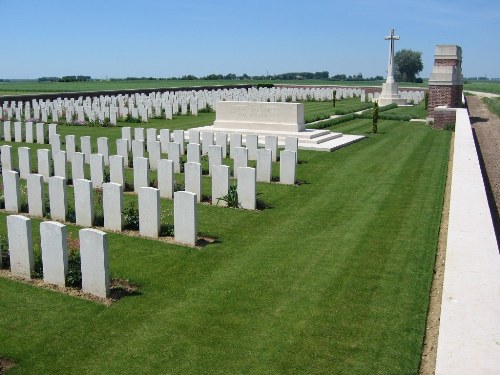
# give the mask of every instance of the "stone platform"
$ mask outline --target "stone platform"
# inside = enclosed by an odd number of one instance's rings
[[[242,134],[243,142],[245,144],[246,135],[259,135],[259,145],[264,146],[265,136],[278,136],[278,146],[284,146],[286,137],[298,137],[298,149],[307,150],[325,151],[329,152],[356,142],[364,138],[364,136],[356,135],[345,135],[341,133],[331,132],[327,130],[305,129],[304,131],[296,132],[275,131],[263,130],[255,130],[231,128],[225,128],[209,126],[188,129],[200,132],[205,132],[235,134]],[[188,131],[185,136],[188,137]]]

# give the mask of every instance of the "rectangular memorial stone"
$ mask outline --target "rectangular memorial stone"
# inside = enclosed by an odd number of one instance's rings
[[[98,189],[102,188],[102,184],[104,183],[104,159],[103,155],[99,154],[91,154],[90,161],[90,170],[91,180],[94,188],[98,188]]]
[[[109,165],[109,153],[108,138],[106,137],[99,137],[97,140],[97,148],[98,152],[97,153],[102,155],[103,157],[104,164],[105,166]]]
[[[129,127],[123,127],[121,132],[122,136],[121,137],[122,139],[126,139],[128,142],[128,149],[130,152],[131,148],[132,137],[131,128]]]
[[[91,181],[83,179],[78,179],[73,181],[74,191],[74,198],[75,210],[76,224],[81,226],[92,227],[94,222],[94,212],[93,189],[93,185]]]
[[[176,142],[172,142],[167,145],[168,157],[168,159],[173,161],[174,165],[174,173],[181,173],[180,154],[180,144]]]
[[[191,192],[197,195],[198,202],[201,202],[202,194],[202,169],[201,164],[197,163],[187,163],[184,165],[185,181],[185,191]]]
[[[104,224],[104,228],[117,231],[122,231],[123,227],[123,185],[112,182],[108,183],[103,183],[103,204]]]
[[[228,194],[229,186],[229,182],[230,170],[229,166],[223,165],[214,165],[212,168],[212,205],[227,206],[227,202],[218,199]]]
[[[168,129],[160,129],[160,139],[161,149],[161,153],[167,153],[167,146],[170,141],[170,130]]]
[[[200,132],[198,131],[193,130],[189,130],[189,143],[197,144],[201,144],[200,139]]]
[[[214,137],[212,132],[201,132],[202,144],[202,155],[207,155],[209,150],[209,147],[214,144]]]
[[[4,121],[4,140],[7,142],[11,142],[12,140],[12,126],[10,121]]]
[[[156,142],[157,140],[157,129],[153,128],[150,128],[146,129],[146,147],[149,152],[149,143],[152,142]]]
[[[119,155],[113,155],[109,157],[110,165],[110,182],[111,182],[122,185],[123,187],[125,186],[124,165],[123,161],[123,157]]]
[[[45,214],[45,209],[44,198],[45,196],[44,191],[43,176],[39,174],[29,174],[27,178],[27,187],[28,201],[29,215],[43,217]]]
[[[25,125],[26,143],[32,143],[34,142],[33,123],[31,122],[26,122]]]
[[[234,149],[233,164],[233,173],[234,177],[238,178],[238,169],[242,167],[247,167],[248,163],[248,151],[246,148],[242,147],[237,147]]]
[[[72,179],[73,181],[77,179],[85,179],[85,169],[84,154],[80,152],[76,152],[73,154],[72,167],[71,171],[72,173]]]
[[[54,173],[55,177],[56,176],[62,177],[66,179],[67,177],[67,155],[65,151],[58,151],[54,153],[53,152]]]
[[[12,146],[8,145],[2,145],[1,148],[1,156],[2,172],[5,171],[12,170]]]
[[[90,156],[92,153],[91,141],[91,137],[89,136],[81,136],[80,139],[81,147],[81,151],[84,155],[84,159],[86,164],[90,164]]]
[[[129,149],[128,145],[129,141],[125,139],[117,139],[116,142],[117,155],[121,156],[123,159],[122,158],[123,164],[123,166],[128,168],[129,166],[129,154],[128,156]]]
[[[15,171],[7,170],[2,172],[3,182],[3,188],[5,209],[6,211],[15,212],[20,212],[21,206],[21,194],[19,188],[19,173]]]
[[[134,128],[134,140],[141,141],[145,141],[144,134],[144,128],[138,127],[136,128]]]
[[[14,122],[14,139],[16,143],[20,143],[23,142],[22,125],[22,123],[20,122]]]
[[[227,156],[227,144],[228,140],[227,133],[226,133],[220,132],[222,133],[216,133],[215,136],[215,144],[222,147],[222,158],[226,158]]]
[[[174,191],[174,172],[173,161],[166,159],[160,159],[158,163],[158,188],[160,192],[160,197],[172,199]]]
[[[67,160],[71,162],[74,154],[76,151],[76,139],[75,135],[67,135],[65,136],[66,150],[67,156]]]
[[[278,156],[278,137],[276,136],[265,136],[265,149],[271,150],[272,152],[272,162],[277,162]]]
[[[242,147],[242,134],[235,133],[231,133],[233,134],[230,134],[230,157],[234,159],[235,152],[235,148],[240,147]]]
[[[287,151],[291,151],[295,152],[296,158],[298,155],[298,138],[296,137],[286,137],[285,140],[285,150]]]
[[[32,226],[31,221],[29,218],[19,215],[11,215],[7,217],[7,226],[9,249],[11,271],[13,275],[27,279],[31,279],[31,273],[34,272],[34,261],[32,245]]]
[[[51,151],[47,149],[38,149],[37,151],[38,167],[38,173],[42,175],[45,183],[48,183],[49,178],[51,175],[51,162],[50,164],[51,156]]]
[[[66,221],[67,206],[67,202],[66,181],[63,177],[54,176],[49,178],[49,191],[50,213],[52,220],[61,221]]]
[[[280,152],[280,184],[287,184],[291,185],[295,184],[296,176],[296,153],[292,151],[285,150]]]
[[[44,282],[57,285],[64,288],[66,284],[66,277],[68,270],[68,260],[66,232],[66,225],[56,222],[48,221],[40,223],[40,233],[42,256],[43,274]]]
[[[139,189],[139,231],[142,236],[157,238],[160,232],[160,201],[159,190],[151,187],[143,187]]]
[[[178,191],[174,193],[174,237],[177,242],[193,246],[195,246],[197,242],[197,196],[193,193],[185,191]]]
[[[36,143],[39,144],[44,144],[45,142],[45,129],[44,131],[45,124],[43,123],[36,123]]]
[[[271,182],[272,172],[272,151],[267,149],[259,149],[257,156],[257,163],[256,167],[257,171],[257,182]]]
[[[173,140],[175,143],[179,143],[180,147],[180,155],[184,155],[185,153],[185,146],[184,148],[185,139],[184,130],[174,130],[173,133]]]
[[[133,166],[134,186],[134,190],[137,194],[141,187],[149,187],[150,182],[149,167],[149,162],[147,158],[137,157],[133,159]]]
[[[148,155],[149,157],[150,169],[153,170],[157,170],[158,166],[158,161],[160,160],[161,156],[161,145],[159,141],[153,141],[149,142],[149,151]]]
[[[217,145],[211,145],[209,148],[208,156],[209,170],[209,175],[211,175],[212,167],[214,165],[222,165],[222,147]]]
[[[238,170],[238,183],[237,188],[239,203],[241,208],[251,210],[256,210],[256,172],[254,168],[244,167],[239,167]]]
[[[189,143],[187,146],[187,162],[192,162],[201,163],[200,152],[200,146],[199,144]]]
[[[133,140],[132,143],[132,152],[133,158],[135,158],[140,157],[140,158],[144,157],[144,153],[145,149],[144,141],[140,140]]]
[[[106,233],[95,229],[83,229],[79,231],[82,281],[82,291],[92,294],[102,298],[108,298],[110,289],[109,277],[108,242]]]
[[[31,173],[30,158],[30,149],[27,147],[19,147],[18,150],[18,156],[19,170],[20,178],[22,179],[26,179],[29,174]]]

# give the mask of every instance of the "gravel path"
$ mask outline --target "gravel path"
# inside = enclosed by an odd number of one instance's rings
[[[500,118],[494,114],[490,113],[480,97],[474,96],[468,96],[467,99],[471,121],[480,151],[480,157],[482,158],[484,170],[486,171],[485,182],[490,201],[490,205],[496,209],[496,212],[492,212],[495,226],[498,230],[499,226],[500,196]]]

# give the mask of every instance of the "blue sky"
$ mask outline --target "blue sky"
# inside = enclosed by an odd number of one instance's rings
[[[329,71],[331,75],[343,73],[349,75],[361,73],[366,77],[386,74],[388,43],[384,39],[392,27],[402,39],[396,42],[396,50],[407,48],[422,52],[424,69],[420,76],[427,77],[432,67],[435,44],[459,44],[463,50],[463,71],[465,76],[500,77],[500,0],[340,0],[255,0],[251,1],[201,0],[84,0],[0,0],[2,34],[0,66],[0,78],[32,78],[81,74],[96,78],[138,76],[168,77],[189,74],[200,76],[212,73],[260,75],[299,71]]]

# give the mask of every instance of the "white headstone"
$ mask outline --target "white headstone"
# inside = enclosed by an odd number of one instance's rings
[[[91,180],[94,188],[102,188],[102,184],[104,183],[104,159],[103,155],[99,154],[91,154],[90,161],[90,170]]]
[[[295,184],[296,174],[296,153],[292,151],[285,150],[280,152],[280,184],[287,184],[291,185]]]
[[[67,250],[66,227],[65,225],[57,222],[49,221],[40,223],[40,233],[42,257],[43,273],[44,283],[54,284],[63,287],[66,285],[66,277],[68,270],[68,257]]]
[[[74,200],[75,210],[76,224],[81,226],[92,227],[94,222],[94,213],[93,190],[93,186],[91,181],[83,179],[78,179],[73,181],[74,191]]]
[[[238,169],[242,167],[247,167],[248,163],[248,151],[246,148],[242,147],[237,147],[234,149],[233,158],[233,171],[234,177],[238,178]]]
[[[124,168],[123,157],[119,155],[113,155],[109,157],[110,165],[110,182],[112,182],[124,186],[125,184]]]
[[[169,142],[170,144],[170,130],[168,129],[160,129],[160,134],[161,152],[163,153],[167,153],[167,146]]]
[[[190,143],[188,144],[187,145],[187,162],[192,162],[201,163],[200,152],[200,144]]]
[[[229,190],[229,182],[230,170],[229,166],[223,165],[214,165],[212,168],[212,205],[227,206],[227,202],[218,199],[222,197],[227,195]]]
[[[230,157],[234,159],[235,152],[235,148],[240,147],[242,147],[242,135],[237,133],[231,133],[230,136]]]
[[[180,144],[176,142],[172,142],[167,145],[168,155],[168,159],[173,161],[174,165],[174,173],[180,173],[181,171],[180,156]]]
[[[22,179],[26,179],[29,174],[31,173],[30,156],[30,149],[27,147],[19,147],[18,150],[18,156],[19,170],[20,178]]]
[[[19,173],[15,171],[8,170],[2,172],[3,182],[3,186],[5,209],[6,211],[15,212],[20,212],[21,208],[21,195],[19,187]]]
[[[174,193],[174,237],[177,242],[193,246],[195,246],[197,241],[197,199],[196,194],[184,191],[179,191]]]
[[[44,131],[45,124],[43,123],[36,123],[36,143],[39,144],[44,144],[45,142],[45,129]]]
[[[104,228],[117,231],[122,231],[123,227],[123,185],[112,182],[108,183],[103,183],[103,206],[104,224]]]
[[[91,141],[91,137],[89,136],[81,136],[80,138],[81,146],[81,150],[85,157],[85,162],[86,164],[90,164],[90,155],[92,154]]]
[[[150,180],[149,173],[149,162],[147,158],[138,157],[133,159],[134,192],[138,193],[141,187],[149,187]]]
[[[251,134],[247,134],[249,135],[246,135],[246,147],[248,150],[248,160],[257,160],[258,140],[258,135]]]
[[[209,162],[208,160],[209,166],[209,175],[211,175],[212,166],[215,165],[222,165],[222,147],[217,145],[211,145],[209,148],[208,156]]]
[[[144,157],[144,149],[145,151],[144,141],[140,140],[133,140],[132,143],[132,154],[133,158],[140,157]]]
[[[54,176],[49,178],[49,191],[50,213],[52,220],[61,221],[66,221],[67,205],[66,181],[63,177]]]
[[[208,132],[203,132],[201,133],[202,147],[202,155],[207,155],[209,150],[209,147],[214,144],[214,136],[212,132],[206,131]]]
[[[158,180],[158,188],[160,192],[160,197],[172,199],[174,191],[174,172],[173,161],[166,159],[160,159],[158,163],[158,170],[157,174]]]
[[[225,158],[227,157],[227,146],[228,138],[227,133],[220,132],[215,134],[215,144],[222,147],[222,157]]]
[[[159,141],[153,141],[149,142],[149,151],[148,155],[149,157],[150,169],[153,170],[157,170],[158,166],[158,161],[160,160],[161,156],[161,145]]]
[[[265,149],[271,150],[272,152],[272,162],[276,162],[278,157],[278,137],[276,136],[265,136]]]
[[[184,155],[185,154],[184,141],[185,137],[184,132],[184,130],[174,130],[173,133],[173,141],[180,144],[180,155]]]
[[[73,181],[77,179],[85,179],[85,169],[84,154],[80,152],[76,152],[73,154],[72,165],[72,179]]]
[[[29,215],[42,217],[45,215],[44,192],[43,176],[39,174],[29,174],[27,178],[27,187],[28,201]]]
[[[108,138],[106,137],[100,137],[97,139],[97,143],[98,153],[99,154],[103,155],[104,163],[105,166],[109,165],[109,155]]]
[[[200,202],[202,197],[202,181],[201,183],[202,169],[201,164],[197,163],[187,163],[184,165],[185,181],[185,191],[191,192],[197,195],[198,202]]]
[[[257,182],[271,182],[272,172],[272,151],[267,149],[259,149],[257,155],[257,162],[256,166],[257,172]]]
[[[237,186],[238,198],[241,208],[251,210],[256,210],[256,172],[254,168],[244,167],[239,167],[238,170],[238,184]]]
[[[8,145],[2,145],[1,148],[1,157],[2,171],[12,170],[12,146]]]
[[[67,178],[67,156],[65,151],[57,151],[53,153],[54,173],[54,175],[60,177]]]
[[[7,227],[9,248],[10,264],[12,274],[27,279],[31,279],[31,274],[34,270],[34,261],[32,245],[32,228],[31,221],[29,218],[19,215],[11,215],[7,217]]]
[[[79,231],[82,280],[82,291],[92,294],[102,298],[108,297],[110,289],[109,280],[109,265],[108,254],[107,233],[93,229],[83,229]]]
[[[139,198],[139,230],[141,235],[146,237],[157,238],[160,232],[160,201],[159,190],[151,187],[141,187],[138,192]]]

